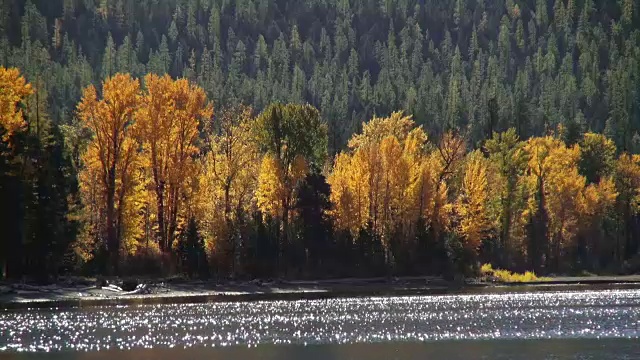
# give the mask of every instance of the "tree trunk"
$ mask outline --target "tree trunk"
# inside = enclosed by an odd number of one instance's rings
[[[236,250],[235,237],[233,234],[233,223],[231,215],[230,194],[230,185],[227,183],[224,190],[224,197],[225,201],[224,214],[225,222],[227,229],[227,238],[228,244],[226,245],[230,247],[230,255],[231,259],[230,266],[231,264],[230,275],[235,279],[236,265],[235,261],[236,257]]]
[[[288,259],[290,241],[289,232],[289,203],[288,199],[283,199],[283,205],[282,228],[281,241],[279,255],[280,261],[282,265],[282,272],[286,276],[289,264]]]
[[[173,243],[177,229],[177,219],[179,196],[180,196],[177,188],[175,188],[172,198],[170,209],[168,229],[167,237],[166,250],[171,253]]]
[[[166,252],[167,242],[165,216],[164,193],[165,186],[163,180],[156,186],[157,208],[158,228],[157,239],[161,252]]]
[[[108,173],[107,196],[106,223],[107,221],[107,247],[109,255],[109,264],[108,273],[111,275],[115,275],[117,270],[118,257],[117,234],[116,232],[115,215],[115,165],[114,163]]]
[[[530,257],[532,267],[537,273],[541,273],[543,266],[542,255],[546,255],[548,261],[547,231],[548,217],[546,214],[546,200],[544,192],[544,181],[540,178],[538,181],[538,195],[539,197],[538,206],[532,222],[532,230],[531,228],[532,235],[530,241]]]

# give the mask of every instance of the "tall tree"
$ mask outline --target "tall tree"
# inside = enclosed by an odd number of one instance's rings
[[[200,120],[211,118],[213,111],[212,105],[207,104],[205,91],[183,79],[174,81],[167,74],[162,77],[151,74],[145,77],[145,94],[136,113],[137,126],[141,141],[146,149],[145,155],[148,159],[149,171],[153,178],[153,186],[156,199],[158,228],[157,240],[162,251],[171,251],[178,229],[178,220],[181,209],[184,184],[193,165],[193,157],[198,151],[196,144],[199,134]]]
[[[273,215],[280,220],[284,244],[288,244],[291,238],[289,231],[290,213],[295,204],[295,191],[297,183],[303,180],[308,172],[309,167],[314,165],[319,168],[323,165],[327,152],[327,127],[320,117],[319,111],[310,105],[280,104],[273,104],[258,116],[255,123],[256,139],[261,150],[266,153],[260,172],[257,194],[258,206],[264,213]]]
[[[138,144],[134,136],[135,129],[134,114],[139,105],[140,97],[139,91],[140,87],[139,81],[132,79],[130,75],[119,74],[105,80],[102,87],[102,95],[99,99],[95,86],[89,86],[84,90],[82,100],[78,106],[78,115],[84,125],[92,131],[93,138],[84,156],[86,166],[83,171],[95,173],[95,177],[87,180],[92,181],[98,181],[100,185],[98,200],[105,211],[105,217],[101,221],[101,227],[104,233],[99,237],[106,240],[106,246],[110,256],[109,272],[115,273],[118,269],[125,196],[131,191],[130,182],[125,180],[131,177],[134,170],[132,166],[138,149]],[[86,191],[95,184],[85,183],[81,185]]]
[[[241,243],[243,236],[239,233],[242,223],[248,215],[252,213],[255,206],[254,196],[258,172],[259,156],[258,150],[254,141],[251,127],[254,120],[251,109],[242,105],[221,110],[214,123],[207,129],[210,134],[208,141],[209,150],[203,160],[204,164],[200,182],[204,223],[206,232],[213,242],[210,247],[226,256],[217,258],[224,263],[222,267],[234,274],[240,270],[240,255]]]

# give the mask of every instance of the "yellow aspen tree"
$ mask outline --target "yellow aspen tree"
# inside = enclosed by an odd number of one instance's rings
[[[411,130],[404,143],[402,155],[403,161],[407,168],[406,178],[407,183],[404,189],[403,200],[400,206],[400,218],[402,222],[403,234],[406,238],[413,238],[416,230],[416,225],[421,217],[424,209],[423,195],[421,191],[425,189],[425,183],[429,181],[424,178],[425,173],[424,168],[426,157],[426,152],[427,136],[421,127]]]
[[[390,252],[391,240],[400,228],[402,221],[401,215],[406,201],[405,194],[409,184],[409,167],[406,163],[402,155],[403,150],[401,144],[395,136],[388,136],[382,140],[380,147],[381,167],[381,203],[376,210],[378,213],[377,217],[381,223],[381,228],[380,230],[382,243],[386,254],[387,262],[392,261]]]
[[[438,187],[438,176],[437,171],[439,164],[436,160],[435,153],[425,155],[421,162],[417,164],[413,169],[412,182],[409,189],[412,208],[412,225],[417,223],[421,219],[425,220],[426,224],[434,225],[439,228],[446,228],[447,217],[442,206],[436,206],[436,204],[445,204],[447,199],[448,188],[446,183]]]
[[[404,142],[411,130],[416,126],[411,116],[407,116],[400,112],[395,112],[386,118],[381,118],[375,117],[368,122],[363,124],[363,128],[361,134],[356,134],[348,141],[348,147],[354,150],[365,146],[369,144],[378,144],[385,138],[389,136],[394,136],[402,143]]]
[[[173,80],[167,75],[160,77],[151,73],[145,77],[146,89],[143,100],[136,116],[139,128],[140,138],[144,145],[144,151],[153,181],[153,192],[155,193],[158,228],[157,240],[162,251],[170,251],[177,233],[179,216],[181,216],[183,188],[193,162],[193,157],[198,151],[196,144],[198,138],[200,121],[211,117],[214,109],[207,102],[204,90],[197,86],[191,84],[185,79]]]
[[[597,224],[614,205],[618,195],[613,177],[602,178],[599,183],[590,185],[585,189],[584,196],[584,201],[581,210],[581,221],[586,228],[589,224]]]
[[[380,235],[382,234],[382,228],[381,224],[382,220],[380,217],[381,213],[380,208],[382,206],[383,176],[382,162],[379,143],[372,143],[356,151],[363,154],[363,158],[367,163],[367,165],[363,167],[369,169],[367,176],[368,185],[366,187],[368,193],[367,197],[369,201],[368,218],[372,228],[373,233]]]
[[[429,166],[435,175],[435,184],[433,201],[433,205],[429,215],[431,216],[430,223],[437,239],[441,233],[447,229],[448,224],[447,215],[452,209],[452,204],[448,204],[448,182],[457,171],[465,155],[466,148],[464,139],[460,136],[451,132],[448,132],[443,135],[438,144],[429,161]]]
[[[397,233],[412,234],[418,220],[426,210],[422,190],[429,189],[430,180],[424,180],[424,175],[428,173],[425,166],[425,145],[427,137],[423,130],[415,125],[411,117],[398,112],[387,118],[375,118],[363,125],[363,132],[355,135],[349,142],[350,150],[341,154],[336,157],[333,173],[328,177],[332,188],[332,201],[334,205],[334,214],[339,228],[350,231],[354,235],[369,225],[373,233],[380,237],[386,250],[390,246],[389,240]]]
[[[578,231],[578,222],[583,201],[584,190],[586,186],[586,178],[579,174],[577,166],[580,151],[578,146],[568,148],[562,144],[557,147],[553,148],[548,158],[550,166],[549,178],[547,190],[547,205],[549,216],[549,241],[553,255],[556,260],[556,268],[560,266],[559,261],[564,250],[573,244]]]
[[[256,193],[257,205],[264,214],[275,218],[283,215],[282,199],[286,196],[286,191],[284,181],[284,172],[279,161],[272,155],[268,154],[263,157],[258,178],[258,187]]]
[[[614,243],[608,237],[604,229],[605,219],[613,213],[618,195],[614,181],[612,177],[601,178],[597,184],[592,184],[588,185],[584,192],[583,201],[580,211],[579,220],[579,235],[583,241],[582,245],[593,260],[592,266],[599,266],[598,255],[606,252],[611,253],[615,252]]]
[[[334,206],[331,212],[335,224],[337,228],[350,231],[354,236],[360,228],[362,224],[357,216],[357,203],[351,183],[351,179],[355,170],[353,164],[352,157],[346,153],[341,153],[336,156],[334,163],[333,169],[327,178],[327,182],[331,185],[331,200]]]
[[[351,229],[356,233],[367,226],[373,225],[371,210],[372,196],[373,192],[371,189],[373,183],[372,179],[373,165],[371,161],[372,156],[375,152],[368,149],[361,149],[352,156],[351,176],[348,176],[349,186],[354,196],[355,202],[354,204],[355,208],[356,222],[357,228]]]
[[[0,94],[0,136],[0,140],[7,142],[12,134],[23,129],[27,125],[23,118],[23,112],[18,106],[20,102],[24,101],[27,97],[33,93],[31,85],[27,83],[24,77],[20,75],[19,69],[13,68],[7,68],[0,66]]]
[[[243,106],[228,108],[221,112],[215,122],[208,131],[212,134],[208,140],[210,148],[203,162],[203,170],[200,180],[201,201],[204,207],[202,219],[209,243],[208,248],[212,251],[221,247],[226,241],[226,245],[235,248],[233,234],[234,227],[241,214],[251,212],[255,204],[253,200],[258,175],[260,158],[252,137],[251,124],[253,120],[251,108]]]
[[[546,253],[547,265],[560,266],[559,259],[568,246],[572,246],[579,229],[579,221],[580,210],[584,201],[584,193],[586,186],[586,178],[578,173],[578,162],[580,158],[580,146],[568,147],[560,140],[552,137],[531,138],[523,148],[529,157],[527,175],[528,186],[530,190],[529,201],[529,207],[525,213],[537,231],[536,236],[532,236],[530,240],[530,254],[532,258],[534,267],[539,267],[540,256]],[[556,262],[550,263],[552,257]]]
[[[539,271],[542,267],[542,257],[547,251],[548,243],[549,221],[549,216],[547,210],[548,179],[551,165],[548,160],[549,155],[553,148],[562,145],[560,141],[551,137],[539,137],[529,139],[524,146],[523,149],[528,158],[525,180],[528,191],[529,191],[526,210],[523,212],[522,221],[531,224],[532,233],[528,234],[529,240],[526,252],[534,270]]]
[[[93,132],[93,138],[84,157],[84,163],[92,164],[94,168],[87,171],[96,171],[98,181],[101,183],[101,201],[104,205],[103,229],[107,247],[111,258],[110,271],[117,271],[118,261],[121,242],[120,234],[124,209],[123,205],[126,196],[131,191],[129,178],[134,170],[132,164],[135,160],[138,145],[133,136],[135,129],[133,116],[139,104],[139,81],[133,79],[127,74],[118,74],[103,83],[102,98],[98,99],[97,92],[94,86],[90,86],[84,90],[82,99],[78,106],[78,115],[83,124]],[[81,184],[81,188],[91,188],[93,184]]]
[[[494,223],[490,217],[488,208],[489,202],[489,191],[486,160],[483,158],[482,154],[476,151],[470,154],[466,165],[463,178],[461,191],[456,203],[456,210],[460,217],[459,230],[464,239],[465,248],[477,253],[487,233],[494,228]]]

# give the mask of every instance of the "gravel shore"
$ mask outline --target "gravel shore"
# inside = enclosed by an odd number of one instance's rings
[[[97,286],[93,279],[68,279],[52,285],[41,286],[18,283],[0,283],[0,309],[57,308],[149,304],[195,303],[239,301],[321,299],[338,297],[418,295],[491,292],[545,290],[583,290],[592,287],[614,287],[640,288],[640,276],[630,276],[608,277],[594,276],[596,277],[559,277],[534,283],[522,284],[507,284],[487,283],[476,281],[452,282],[435,277],[355,279],[312,281],[259,281],[222,283],[173,279],[139,281],[138,286],[127,284],[132,289],[122,289],[122,281],[115,281],[107,286]]]

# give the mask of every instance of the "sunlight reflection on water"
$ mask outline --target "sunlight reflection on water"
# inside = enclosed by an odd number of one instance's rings
[[[363,344],[457,340],[549,339],[640,339],[640,290],[608,290],[604,291],[432,296],[420,297],[379,297],[286,302],[282,301],[165,305],[54,310],[0,311],[0,351],[12,352],[87,351],[205,347],[252,346],[265,344],[292,345]]]

